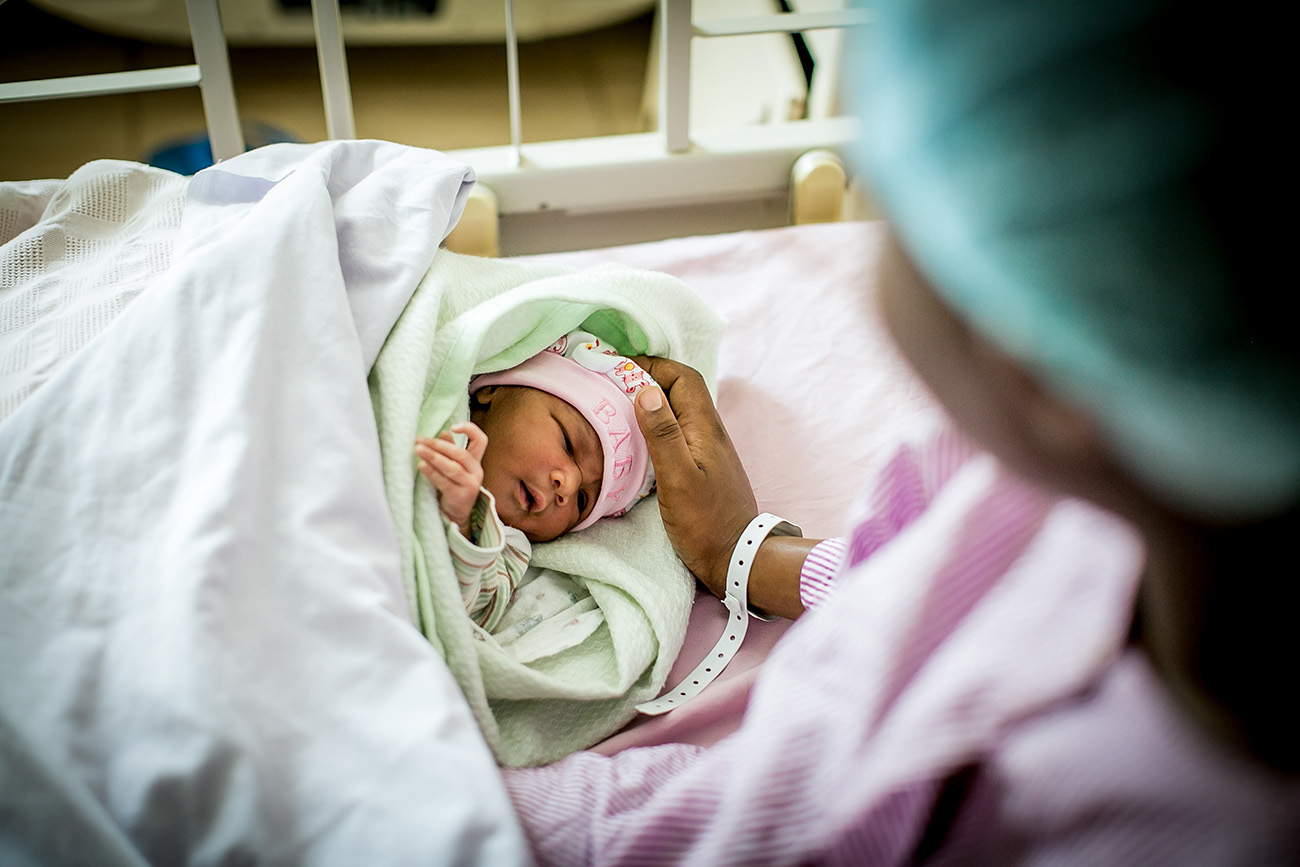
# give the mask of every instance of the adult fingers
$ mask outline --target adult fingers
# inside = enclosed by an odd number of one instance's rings
[[[703,378],[696,370],[682,363],[669,359],[650,356],[636,356],[632,359],[642,366],[668,396],[670,404],[680,413],[682,407],[679,402],[684,401],[693,407],[702,400],[710,405],[712,401]]]
[[[668,535],[680,559],[716,594],[720,594],[732,546],[757,510],[749,481],[712,401],[702,377],[687,366],[674,364],[657,366],[654,376],[663,371],[667,396],[650,386],[637,394],[637,416],[654,465],[659,492],[659,506]]]
[[[641,356],[634,359],[646,368],[661,387],[688,444],[697,459],[697,463],[702,463],[700,451],[714,443],[728,438],[704,378],[695,369],[670,359],[646,356]]]
[[[669,490],[693,484],[699,469],[673,411],[660,388],[653,386],[648,386],[638,391],[635,403],[635,412],[638,424],[645,439],[651,462],[655,469],[656,481],[661,490]]]

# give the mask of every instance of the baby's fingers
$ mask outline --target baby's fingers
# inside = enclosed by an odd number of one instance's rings
[[[435,467],[439,465],[444,465],[451,460],[439,452],[431,440],[417,440],[415,451],[420,472],[436,484],[440,478],[445,478],[445,473],[439,472]]]
[[[465,450],[446,439],[429,439],[421,438],[416,442],[415,453],[421,462],[428,465],[433,473],[455,486],[471,488],[477,490],[482,481],[482,464]],[[425,475],[434,481],[433,477],[422,469]]]
[[[418,438],[416,442],[416,454],[439,455],[458,463],[470,463],[474,462],[465,448],[458,445],[449,431],[444,431],[435,438]]]
[[[484,431],[472,422],[461,422],[451,426],[450,430],[454,432],[464,434],[467,440],[465,447],[466,451],[477,461],[481,461],[485,451],[488,439]]]

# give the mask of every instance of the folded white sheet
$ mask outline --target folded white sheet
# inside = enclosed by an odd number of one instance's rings
[[[365,379],[382,341],[458,215],[472,176],[466,167],[433,152],[372,141],[265,148],[201,172],[190,184],[176,249],[168,264],[100,334],[69,356],[0,423],[0,805],[0,863],[523,864],[528,858],[494,764],[462,696],[441,658],[410,623],[395,533],[382,486],[378,442]],[[40,222],[19,235],[31,242]]]

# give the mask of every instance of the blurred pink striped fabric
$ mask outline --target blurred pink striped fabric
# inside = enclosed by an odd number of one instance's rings
[[[506,770],[507,785],[540,863],[637,865],[993,863],[1132,864],[1300,864],[1297,786],[1244,763],[1212,744],[1176,712],[1142,654],[1125,645],[1142,558],[1141,543],[1125,524],[1079,501],[1054,497],[1018,480],[988,455],[975,450],[938,414],[928,416],[885,459],[860,498],[848,537],[820,547],[805,565],[801,593],[810,610],[785,633],[764,662],[739,729],[712,746],[673,744],[627,749],[612,756],[584,751],[547,768]]]

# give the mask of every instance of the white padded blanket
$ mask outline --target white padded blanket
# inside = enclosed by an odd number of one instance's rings
[[[167,269],[182,216],[187,180],[182,176],[135,163],[100,160],[83,168],[68,180],[0,184],[0,244],[4,244],[0,272],[0,420],[8,415],[74,352],[102,331],[153,278]]]
[[[122,163],[92,163],[62,185],[0,185],[13,237],[1,248],[6,409],[0,432],[0,863],[524,864],[525,848],[490,754],[444,661],[411,624],[365,377],[388,331],[459,214],[471,177],[468,168],[433,152],[372,141],[263,148],[185,180]],[[104,304],[122,306],[114,317],[85,312]],[[149,252],[172,235],[173,254]],[[22,305],[48,306],[52,318]]]

